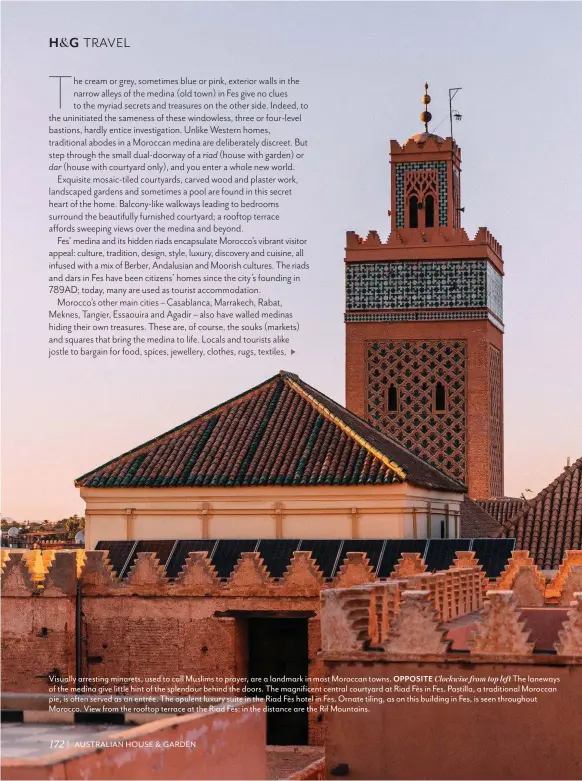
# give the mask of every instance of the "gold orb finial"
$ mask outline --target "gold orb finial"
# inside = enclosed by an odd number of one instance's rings
[[[420,115],[421,122],[425,124],[425,132],[428,133],[428,124],[432,118],[432,114],[428,110],[424,110]],[[422,97],[422,102],[424,106],[428,106],[431,102],[431,98],[428,92],[428,83],[425,83],[424,87],[425,89],[425,93]]]

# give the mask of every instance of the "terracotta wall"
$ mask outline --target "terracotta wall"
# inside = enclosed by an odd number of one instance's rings
[[[503,334],[488,321],[465,321],[346,323],[346,407],[361,417],[366,417],[366,348],[369,341],[398,339],[415,340],[467,340],[467,418],[466,429],[469,496],[475,499],[485,499],[499,492],[491,489],[492,480],[490,442],[490,344],[501,352],[503,347]]]
[[[83,603],[82,676],[87,677],[110,677],[155,676],[178,677],[184,674],[215,676],[245,677],[247,673],[244,645],[245,617],[217,617],[213,613],[230,610],[265,612],[275,610],[290,616],[294,613],[317,612],[319,600],[315,598],[279,600],[275,604],[269,598],[245,597],[229,599],[186,597],[85,597]],[[75,675],[75,631],[74,610],[67,599],[8,598],[3,599],[2,690],[17,692],[49,692],[48,674],[56,668],[64,675]],[[323,666],[317,655],[321,645],[319,618],[315,617],[308,622],[309,675],[321,677]],[[310,713],[310,744],[322,743],[322,725],[315,713]],[[155,684],[164,689],[176,684]],[[58,626],[51,618],[60,617]]]
[[[502,703],[457,704],[423,703],[369,704],[369,713],[330,713],[327,717],[326,757],[327,777],[340,763],[349,765],[348,779],[580,779],[582,768],[582,709],[579,702],[582,689],[582,666],[559,663],[501,663],[472,664],[460,660],[446,663],[395,662],[330,662],[328,668],[331,674],[368,679],[394,675],[507,675],[560,676],[559,694],[538,694],[539,702],[519,705]]]
[[[48,675],[56,669],[61,676],[75,675],[75,601],[73,597],[61,596],[57,598],[35,599],[30,597],[10,597],[2,599],[2,638],[1,643],[2,665],[2,690],[8,691],[48,692]]]
[[[265,712],[255,705],[252,710],[237,708],[226,712],[193,714],[165,719],[115,734],[108,734],[107,739],[142,743],[140,747],[134,749],[131,745],[94,749],[64,749],[33,759],[3,759],[2,764],[2,778],[29,781],[33,779],[152,779],[261,779],[267,778],[265,736]],[[196,744],[185,747],[163,746],[166,742]]]
[[[102,552],[89,552],[82,576],[81,669],[82,677],[178,677],[185,674],[246,678],[247,673],[246,622],[249,615],[304,616],[308,622],[308,675],[321,678],[323,667],[318,655],[321,648],[319,612],[322,577],[306,554],[296,556],[292,571],[280,583],[270,580],[254,554],[244,557],[229,581],[220,583],[206,557],[195,554],[183,577],[170,584],[152,555],[142,553],[126,581],[114,578]],[[49,693],[49,675],[57,670],[60,675],[75,676],[76,642],[76,555],[59,552],[40,585],[34,583],[22,554],[15,555],[6,563],[2,580],[2,687],[4,691]],[[349,566],[344,566],[337,577],[345,584],[369,575],[369,567],[357,556],[350,554]],[[309,712],[309,742],[320,745],[323,738],[323,723],[317,710]],[[171,681],[159,687],[172,687]]]

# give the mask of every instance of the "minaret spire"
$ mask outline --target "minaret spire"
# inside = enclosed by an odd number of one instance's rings
[[[428,123],[431,121],[432,117],[431,113],[425,108],[425,109],[420,115],[421,122],[423,122],[425,126],[425,131],[428,135]],[[429,105],[431,101],[431,97],[428,93],[428,83],[425,83],[424,87],[425,89],[425,93],[422,97],[422,102],[425,107]]]

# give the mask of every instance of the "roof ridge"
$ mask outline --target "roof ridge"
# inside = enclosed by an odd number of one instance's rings
[[[520,497],[503,496],[503,497],[494,496],[487,499],[481,499],[475,500],[477,503],[484,504],[492,502],[515,502],[513,501],[521,502],[528,501]]]
[[[80,481],[84,480],[104,468],[115,462],[119,462],[127,457],[147,452],[149,448],[160,443],[163,440],[195,423],[201,422],[234,404],[266,387],[271,383],[275,381],[281,381],[286,373],[280,372],[275,375],[267,379],[255,386],[238,394],[231,398],[202,413],[131,449],[109,460],[85,473],[74,480],[74,486],[80,487]]]
[[[498,538],[506,530],[508,530],[518,522],[526,515],[530,508],[534,507],[538,502],[542,500],[554,489],[565,481],[566,477],[573,473],[577,469],[582,468],[582,456],[569,466],[566,466],[562,471],[552,482],[542,489],[533,498],[524,500],[524,506],[511,518],[501,523],[501,527],[498,533]]]
[[[336,425],[349,436],[368,451],[371,455],[378,459],[392,471],[396,473],[402,480],[406,480],[406,471],[398,464],[390,459],[355,431],[337,416],[332,413],[327,407],[316,399],[305,389],[301,385],[300,379],[295,374],[296,379],[292,379],[287,373],[284,377],[285,382],[304,398],[321,414]]]

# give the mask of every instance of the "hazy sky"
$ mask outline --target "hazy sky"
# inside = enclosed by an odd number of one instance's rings
[[[343,261],[346,230],[389,232],[389,139],[404,140],[419,130],[420,97],[425,79],[431,84],[433,129],[448,115],[447,88],[463,86],[455,102],[464,119],[454,129],[463,153],[464,224],[471,236],[484,224],[502,244],[505,263],[505,491],[511,495],[540,490],[560,472],[567,458],[582,454],[582,363],[580,353],[582,266],[579,249],[582,110],[580,93],[582,7],[579,3],[311,2],[286,3],[108,2],[26,3],[4,2],[3,11],[3,513],[17,519],[55,519],[83,509],[73,478],[286,368],[340,402],[344,401]],[[303,174],[302,193],[281,231],[309,237],[310,282],[293,299],[303,326],[293,358],[212,362],[94,359],[59,361],[46,358],[46,235],[47,217],[46,126],[54,89],[51,72],[86,77],[175,77],[182,74],[235,77],[294,76],[302,80],[302,94],[311,107],[303,130],[310,140],[310,167]],[[127,36],[130,50],[48,49],[49,36]],[[437,131],[447,135],[448,118]]]

